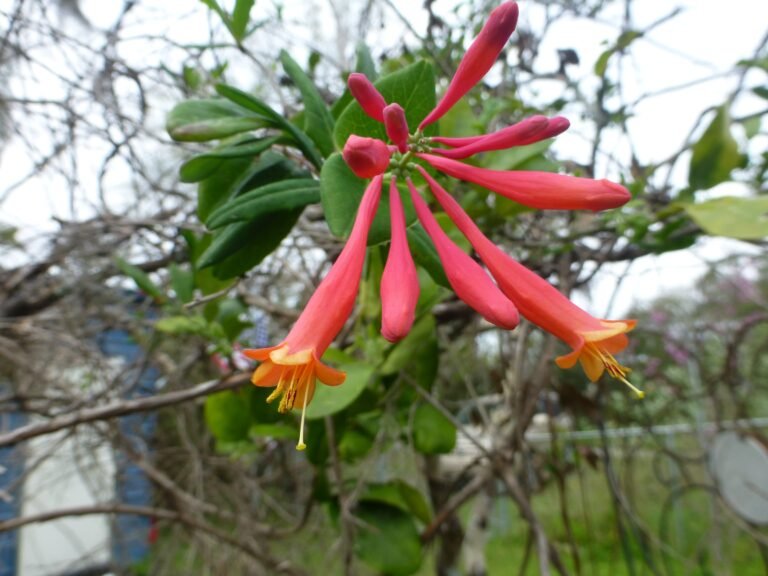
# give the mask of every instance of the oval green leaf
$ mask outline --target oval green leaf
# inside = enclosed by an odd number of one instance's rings
[[[206,222],[207,226],[212,229],[236,222],[253,220],[267,213],[303,207],[309,204],[319,202],[320,198],[319,187],[319,182],[312,179],[286,179],[256,188],[238,197],[217,209]]]
[[[355,554],[378,573],[390,576],[407,576],[413,574],[420,568],[422,559],[419,536],[413,520],[410,515],[396,507],[374,502],[362,502],[356,510],[354,515],[361,521],[355,542]]]
[[[354,402],[367,386],[375,368],[367,363],[351,361],[337,362],[338,368],[346,372],[346,379],[344,383],[338,386],[326,386],[318,381],[314,397],[307,408],[306,417],[310,419],[322,418],[339,412]],[[334,354],[331,350],[324,355],[324,361],[334,361]]]
[[[457,432],[453,423],[431,404],[421,404],[414,415],[412,432],[415,449],[424,454],[443,454],[451,452],[455,448]]]
[[[697,204],[686,205],[685,209],[694,221],[709,234],[747,240],[756,240],[768,237],[768,197],[761,196],[753,198],[724,197]]]

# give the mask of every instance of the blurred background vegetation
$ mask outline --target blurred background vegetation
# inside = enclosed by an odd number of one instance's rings
[[[621,0],[531,0],[521,4],[521,23],[491,74],[440,122],[440,134],[456,136],[486,133],[535,114],[567,116],[573,129],[556,140],[479,156],[476,164],[488,168],[556,171],[623,182],[634,198],[621,209],[599,214],[531,211],[465,183],[444,183],[491,238],[593,313],[638,319],[630,348],[619,357],[647,398],[640,403],[614,381],[591,385],[579,370],[559,371],[552,361],[565,347],[527,322],[508,333],[485,323],[448,290],[430,244],[415,244],[422,292],[413,333],[394,346],[380,336],[378,287],[388,244],[371,242],[356,312],[325,359],[349,373],[341,388],[320,387],[308,413],[308,451],[296,453],[297,419],[264,403],[268,392],[248,385],[251,369],[239,349],[278,344],[343,246],[344,223],[362,183],[337,174],[339,119],[351,99],[343,81],[354,70],[379,79],[398,72],[408,93],[431,99],[433,73],[439,97],[464,51],[496,3],[482,0],[429,1],[408,6],[394,0],[287,2],[192,0],[162,6],[139,0],[100,7],[69,0],[4,0],[0,47],[0,168],[0,458],[17,458],[1,476],[0,575],[21,574],[176,574],[519,575],[768,574],[768,283],[767,106],[768,34],[724,67],[703,61],[685,47],[740,34],[718,27],[716,3],[706,24],[670,41],[663,31],[696,10],[687,2],[653,4]],[[44,522],[72,531],[63,521],[91,515],[105,518],[105,542],[56,565],[11,551],[25,528]],[[32,491],[34,472],[56,452],[56,442],[75,442],[71,475],[88,479],[90,497],[84,501],[40,500],[62,482],[52,475]],[[709,252],[702,276],[683,265],[661,269],[680,289],[663,292],[633,270],[663,255],[702,253]],[[119,363],[100,341],[116,330],[136,348]],[[656,80],[672,63],[698,72],[662,85]],[[130,469],[145,482],[133,496],[123,490]],[[761,21],[758,4],[744,3],[739,18]],[[142,518],[129,535],[120,518]],[[125,539],[138,542],[125,554],[115,552]],[[681,92],[690,100],[654,103]],[[263,203],[264,186],[280,201]]]

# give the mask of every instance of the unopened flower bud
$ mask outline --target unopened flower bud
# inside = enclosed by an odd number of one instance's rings
[[[408,142],[409,130],[404,110],[399,104],[394,103],[385,107],[383,112],[385,128],[389,138],[398,148],[401,153],[407,152]]]
[[[350,135],[344,147],[342,154],[345,161],[350,168],[358,177],[367,179],[383,173],[388,168],[390,160],[391,153],[386,143],[377,139]]]
[[[383,113],[386,102],[383,97],[365,75],[360,73],[351,73],[348,78],[348,86],[353,96],[357,101],[368,116],[380,122],[384,122]]]

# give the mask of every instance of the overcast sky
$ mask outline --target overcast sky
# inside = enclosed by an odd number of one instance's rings
[[[656,21],[679,6],[683,13],[655,28],[649,36],[635,42],[624,73],[626,101],[673,86],[693,85],[645,99],[633,109],[635,116],[628,125],[641,162],[648,163],[661,160],[679,148],[702,110],[723,103],[736,84],[735,77],[723,77],[697,83],[730,70],[737,60],[751,56],[766,31],[766,12],[762,0],[731,0],[728,4],[712,0],[645,0],[632,2],[634,18],[640,27]],[[343,61],[352,57],[349,49],[357,39],[356,21],[358,2],[284,1],[287,26],[257,32],[259,49],[266,52],[290,38],[302,45],[321,49],[330,60]],[[616,302],[615,313],[623,313],[635,299],[648,299],[670,288],[688,285],[703,269],[702,262],[746,246],[740,243],[708,240],[700,242],[695,249],[642,259],[634,264]],[[569,70],[572,77],[581,81],[588,92],[592,67],[609,40],[615,39],[622,15],[619,5],[615,14],[607,14],[602,21],[564,19],[555,26],[540,49],[542,65],[557,69],[557,48],[573,48],[582,62]],[[23,229],[25,238],[40,236],[58,228],[51,216],[72,218],[72,208],[55,179],[37,178],[14,190],[0,207],[2,220],[14,222]],[[182,42],[207,42],[210,13],[198,0],[180,0],[170,3],[145,3],[144,13],[124,29],[124,34],[168,36]],[[392,6],[421,34],[427,25],[421,2],[393,0],[391,5],[381,1],[374,3],[374,23],[382,23],[365,32],[368,43],[385,50],[395,50],[404,39],[414,41]],[[24,147],[13,140],[0,156],[0,171],[3,175],[0,199],[5,186],[27,175],[31,164]],[[585,161],[590,137],[586,124],[571,116],[573,128],[557,139],[556,150],[563,156]],[[110,27],[122,2],[82,1],[83,14],[98,28]],[[596,305],[606,303],[623,265],[607,269],[592,291]],[[543,7],[522,0],[519,27],[537,30],[543,25]],[[154,44],[137,40],[130,48],[135,59],[173,57],[158,53]],[[464,11],[453,12],[453,0],[437,0],[433,6],[448,24],[466,16]],[[83,157],[83,202],[95,185],[93,174],[97,163]],[[734,104],[735,115],[756,111],[758,99],[744,98]],[[259,70],[237,71],[245,86],[258,78]],[[737,185],[724,185],[710,194],[744,193]],[[258,1],[253,13],[258,18],[260,10],[274,10],[273,3]],[[116,189],[127,175],[117,170],[112,176]],[[161,127],[165,110],[154,110],[155,120]],[[41,83],[56,92],[55,80],[42,78]],[[12,0],[0,0],[0,9],[7,13]],[[604,163],[605,175],[614,176],[610,163]],[[541,90],[559,90],[561,85],[555,82]],[[617,138],[615,148],[620,151],[625,144]],[[674,179],[684,183],[683,169]],[[605,312],[593,305],[594,313]]]

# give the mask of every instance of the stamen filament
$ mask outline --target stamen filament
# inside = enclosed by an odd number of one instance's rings
[[[609,375],[625,384],[635,395],[639,399],[644,399],[645,393],[630,382],[626,377],[630,370],[618,363],[614,357],[608,352],[591,343],[587,345],[590,353],[595,354],[605,367]]]
[[[285,387],[285,382],[286,370],[282,369],[281,372],[280,378],[277,385],[273,391],[266,400],[267,403],[270,403],[280,396],[283,392]]]
[[[307,401],[309,394],[309,390],[305,390],[304,399],[302,410],[300,426],[300,436],[296,448],[297,450],[301,451],[305,450],[307,446],[304,441],[305,417],[306,413]]]

